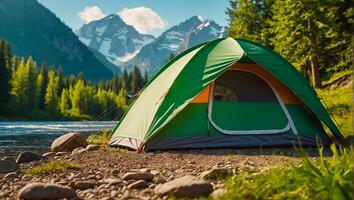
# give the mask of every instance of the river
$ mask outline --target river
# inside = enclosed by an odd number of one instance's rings
[[[11,155],[23,150],[32,150],[36,151],[47,150],[53,140],[59,136],[71,132],[79,132],[87,135],[87,134],[99,131],[106,130],[112,130],[118,122],[112,121],[67,121],[52,121],[48,122],[44,121],[38,122],[29,122],[0,122],[0,155]]]

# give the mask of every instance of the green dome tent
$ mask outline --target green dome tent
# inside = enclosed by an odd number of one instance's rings
[[[151,80],[132,104],[115,129],[109,145],[131,148],[139,151],[144,149],[149,150],[199,148],[222,148],[284,146],[291,146],[295,143],[301,142],[305,146],[316,146],[318,138],[326,145],[336,138],[342,139],[341,133],[316,95],[315,91],[289,62],[273,51],[259,44],[241,39],[223,38],[195,46],[183,52],[163,67]],[[328,136],[324,130],[323,126],[327,126],[332,134]]]

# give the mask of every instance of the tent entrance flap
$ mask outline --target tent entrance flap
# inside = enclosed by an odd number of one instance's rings
[[[219,131],[226,134],[270,134],[283,133],[289,131],[291,127],[290,122],[286,114],[285,106],[282,106],[281,100],[276,93],[267,82],[260,77],[252,73],[240,70],[228,70],[217,79],[215,81],[212,89],[210,95],[208,113],[209,122]]]

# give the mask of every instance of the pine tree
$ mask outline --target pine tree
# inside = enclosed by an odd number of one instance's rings
[[[0,39],[0,113],[3,109],[4,111],[5,104],[9,102],[10,96],[9,92],[10,88],[10,81],[11,77],[9,65],[10,61],[9,61],[11,57],[8,45],[3,39]]]
[[[131,74],[130,90],[133,95],[138,92],[141,88],[143,84],[143,80],[139,69],[137,66],[135,66],[132,73]]]
[[[112,91],[117,94],[118,94],[119,90],[119,78],[117,74],[115,74],[112,81]]]
[[[51,113],[56,113],[58,109],[58,92],[57,94],[58,88],[58,81],[54,71],[52,70],[50,70],[48,74],[48,83],[46,91],[45,100],[45,105],[47,110]]]
[[[64,87],[64,83],[63,70],[61,66],[60,66],[57,73],[58,81],[58,96],[61,96],[62,91]]]
[[[328,14],[333,7],[331,9],[331,0],[312,1],[308,0],[294,1],[288,0],[284,1],[280,0],[276,0],[274,6],[272,7],[274,15],[271,25],[271,29],[275,35],[272,41],[276,51],[283,55],[299,69],[304,72],[308,73],[311,77],[313,86],[317,88],[321,88],[321,83],[319,71],[321,67],[324,68],[326,64],[323,61],[325,56],[320,52],[325,52],[327,47],[325,40],[329,39],[330,32],[335,33],[336,31],[330,24],[333,18],[328,16]]]
[[[63,89],[62,93],[61,94],[60,105],[60,109],[61,113],[65,114],[66,113],[68,112],[71,106],[70,104],[71,102],[69,94],[69,91],[67,89]]]
[[[271,6],[274,0],[232,0],[230,2],[231,8],[227,9],[227,13],[230,19],[229,28],[229,37],[248,39],[253,41],[260,42],[266,45],[270,44],[269,38],[271,37],[270,33],[268,30],[269,25],[268,20],[272,18]]]
[[[27,76],[26,85],[28,86],[28,90],[25,91],[26,96],[27,94],[28,100],[28,107],[34,110],[38,108],[39,104],[39,92],[40,90],[37,84],[38,84],[37,79],[37,69],[36,64],[33,60],[31,56],[30,56],[27,61],[26,66],[26,70]]]
[[[83,80],[78,80],[74,87],[73,87],[71,100],[72,104],[72,110],[74,115],[79,115],[83,114],[86,109],[85,107],[85,105],[86,107],[84,98],[85,96],[85,85]]]
[[[40,71],[38,77],[39,96],[39,107],[40,109],[44,109],[45,107],[45,97],[48,81],[48,72],[45,63],[42,63]]]
[[[12,89],[11,87],[12,103],[13,105],[17,105],[14,109],[18,111],[25,110],[29,109],[28,108],[29,102],[28,104],[29,98],[26,93],[27,93],[28,87],[27,83],[28,75],[26,72],[26,66],[24,58],[21,58],[20,64],[14,72],[12,76],[11,83]]]
[[[123,73],[121,80],[120,78],[121,82],[121,87],[127,90],[128,90],[129,87],[128,84],[129,86],[128,82],[129,84],[128,79],[128,74],[126,70],[124,70]]]

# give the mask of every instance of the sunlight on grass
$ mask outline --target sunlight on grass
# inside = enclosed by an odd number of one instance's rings
[[[96,133],[92,134],[87,138],[87,142],[90,144],[94,144],[99,145],[102,147],[107,147],[108,145],[108,143],[112,136],[112,132],[110,131],[103,131]]]
[[[50,161],[52,162],[45,163],[38,166],[33,167],[24,171],[25,174],[36,175],[43,175],[61,171],[66,170],[76,170],[80,168],[80,167],[77,163],[65,161]]]
[[[304,156],[300,165],[285,167],[281,167],[273,168],[263,173],[256,173],[246,172],[238,174],[226,181],[227,192],[220,199],[344,199],[353,199],[353,180],[354,176],[353,169],[354,165],[353,154],[353,147],[347,148],[332,146],[331,148],[333,155],[332,157],[324,157],[320,149],[320,157],[314,161],[308,157]]]
[[[331,90],[317,90],[318,95],[322,98],[331,116],[335,121],[339,127],[344,133],[346,136],[351,135],[353,135],[353,117],[352,113],[353,109],[352,102],[353,104],[353,89],[351,88],[337,88],[339,89]]]

